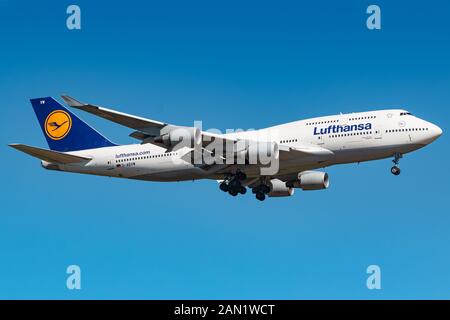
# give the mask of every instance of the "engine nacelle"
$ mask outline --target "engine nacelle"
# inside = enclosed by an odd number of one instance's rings
[[[155,138],[154,141],[159,143],[163,143],[166,147],[172,147],[179,144],[181,141],[182,145],[187,147],[192,148],[201,144],[202,140],[201,130],[199,128],[191,127],[172,127],[163,131],[168,131],[165,133],[161,132],[161,135]]]
[[[272,179],[270,182],[270,191],[267,195],[270,197],[280,197],[291,196],[295,193],[293,192],[295,191],[293,187],[288,187],[286,183],[278,179]]]
[[[286,185],[295,188],[300,188],[304,190],[316,190],[327,189],[329,185],[329,177],[327,173],[323,172],[309,171],[305,171],[298,174],[298,180],[288,182]]]

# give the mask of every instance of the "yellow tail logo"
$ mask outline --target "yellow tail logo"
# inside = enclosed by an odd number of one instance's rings
[[[72,124],[72,120],[69,114],[62,110],[55,110],[48,115],[45,121],[45,131],[48,137],[54,140],[58,140],[62,139],[70,132]]]

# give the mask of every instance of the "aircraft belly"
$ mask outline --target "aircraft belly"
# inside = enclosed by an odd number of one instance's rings
[[[218,171],[210,171],[195,167],[186,163],[176,165],[172,162],[162,162],[157,164],[153,164],[150,168],[143,163],[133,167],[117,167],[109,170],[105,167],[101,167],[93,161],[84,166],[70,165],[59,165],[57,170],[116,177],[150,181],[183,181],[203,179],[222,179],[231,173],[236,171],[237,168],[246,173],[248,177],[252,178],[261,176],[261,167],[257,165],[233,165]],[[420,144],[403,144],[401,145],[388,145],[372,147],[364,147],[348,149],[332,150],[334,154],[331,159],[320,161],[314,157],[306,157],[292,158],[280,160],[278,172],[271,176],[277,176],[297,173],[302,171],[318,169],[337,164],[368,161],[391,157],[395,152],[406,153],[416,150],[424,146]]]
[[[154,181],[166,182],[177,181],[196,180],[206,178],[208,177],[204,171],[198,168],[190,167],[192,168],[178,169],[159,172],[149,172],[144,174],[140,174],[128,177],[128,178],[133,179],[139,180]]]
[[[335,157],[324,163],[324,166],[328,166],[330,165],[344,163],[361,162],[382,159],[392,157],[395,153],[399,153],[404,154],[418,149],[423,147],[425,145],[415,144],[402,144],[398,145],[382,145],[374,147],[365,147],[335,151]]]

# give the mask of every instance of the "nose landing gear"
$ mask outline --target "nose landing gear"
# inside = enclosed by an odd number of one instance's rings
[[[401,172],[400,168],[397,166],[393,166],[391,169],[391,173],[394,175],[398,176]]]
[[[396,176],[398,176],[401,172],[400,168],[399,167],[399,162],[402,157],[402,155],[403,154],[398,153],[394,154],[394,159],[393,161],[394,165],[391,169],[391,173]]]

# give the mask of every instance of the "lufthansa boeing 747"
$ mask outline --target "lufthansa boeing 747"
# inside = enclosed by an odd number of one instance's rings
[[[326,189],[329,185],[328,173],[316,170],[333,165],[362,162],[393,157],[392,175],[400,175],[399,161],[404,154],[417,150],[433,142],[442,134],[442,130],[436,125],[417,117],[402,109],[383,110],[327,116],[297,121],[258,130],[223,133],[211,130],[203,131],[198,126],[186,127],[148,119],[77,101],[69,96],[61,96],[68,105],[135,130],[129,135],[140,142],[128,145],[114,144],[54,99],[50,97],[31,99],[32,105],[49,146],[50,150],[19,144],[9,144],[14,148],[39,159],[45,169],[149,181],[179,181],[203,179],[218,180],[220,190],[234,196],[245,193],[250,188],[257,199],[262,201],[267,197],[281,197],[293,195],[295,189],[310,190]]]

